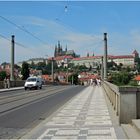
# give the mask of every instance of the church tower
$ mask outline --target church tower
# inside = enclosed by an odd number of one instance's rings
[[[135,58],[139,58],[139,54],[135,49],[132,54],[134,57]]]
[[[57,55],[57,45],[55,45],[54,57],[58,56]]]
[[[65,52],[67,52],[67,46],[66,44]]]

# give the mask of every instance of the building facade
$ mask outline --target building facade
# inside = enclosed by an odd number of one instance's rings
[[[136,50],[131,54],[133,55],[117,55],[119,56],[108,55],[108,62],[114,61],[112,62],[114,62],[118,65],[122,64],[123,67],[129,67],[133,68],[135,65],[135,57],[138,57],[139,55],[137,51]],[[102,64],[102,60],[103,56],[89,56],[87,57],[74,58],[71,60],[71,64],[72,62],[75,66],[78,65],[84,65],[88,68],[93,67],[91,68],[96,68],[96,67],[101,65]]]
[[[101,62],[102,56],[91,56],[89,57],[83,57],[77,58],[73,58],[70,63],[73,63],[76,67],[76,65],[80,65],[78,66],[82,65],[86,66],[88,68],[93,67],[91,68],[95,68],[101,64]]]

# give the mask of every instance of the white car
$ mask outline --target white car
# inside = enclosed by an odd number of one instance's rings
[[[41,90],[42,86],[42,79],[38,77],[29,77],[26,81],[24,85],[25,90],[35,88],[36,89],[40,88]]]

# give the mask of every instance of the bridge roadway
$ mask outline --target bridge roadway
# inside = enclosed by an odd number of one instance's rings
[[[97,86],[93,87],[94,86],[89,86],[86,88],[77,95],[75,96],[69,101],[60,108],[48,118],[45,120],[30,132],[26,135],[22,137],[24,138],[31,139],[53,139],[51,140],[58,139],[110,139],[127,139],[122,129],[118,123],[118,119],[112,109],[110,104],[107,99],[102,88],[102,87]]]

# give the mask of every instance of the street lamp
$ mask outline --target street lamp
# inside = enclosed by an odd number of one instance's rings
[[[51,67],[52,65],[51,69],[52,81],[53,84],[54,80],[54,61],[53,63],[54,59],[52,56],[52,61],[51,65],[52,63]]]
[[[104,80],[107,80],[107,33],[104,33]]]
[[[15,36],[13,35],[12,34],[11,47],[11,69],[10,80],[13,81],[14,81],[14,54],[15,52],[14,53],[15,49],[14,51],[15,47],[15,39],[14,41]]]
[[[67,80],[66,78],[67,81],[66,82],[68,83],[69,71],[70,69],[71,71],[71,68],[67,68]]]

